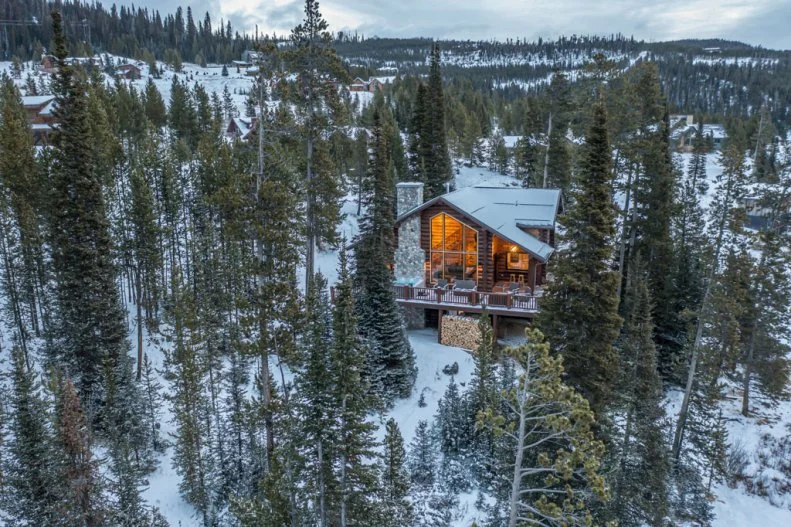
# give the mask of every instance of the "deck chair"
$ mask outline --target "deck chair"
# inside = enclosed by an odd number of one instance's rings
[[[446,279],[438,279],[437,282],[436,287],[440,289],[448,289],[448,280]]]
[[[454,287],[455,290],[472,291],[476,289],[475,281],[470,280],[457,280]]]

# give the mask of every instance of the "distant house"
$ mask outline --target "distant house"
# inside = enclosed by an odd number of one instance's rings
[[[698,127],[696,124],[684,124],[684,121],[679,121],[675,127],[671,126],[670,138],[676,145],[677,150],[682,151],[691,151],[697,137]],[[716,150],[721,149],[727,137],[727,133],[723,125],[715,124],[704,124],[702,128],[702,132],[705,139],[711,142],[711,146]],[[687,122],[693,122],[691,119]]]
[[[349,86],[349,92],[369,92],[374,93],[383,89],[385,85],[391,83],[396,78],[391,76],[389,77],[370,77],[367,81],[357,76]]]
[[[142,73],[140,68],[134,65],[130,64],[122,64],[116,68],[116,76],[122,78],[129,80],[137,80],[142,77]]]
[[[79,65],[88,68],[94,67],[99,68],[104,68],[104,61],[100,55],[95,55],[90,57],[66,57],[65,62],[70,65]],[[39,68],[40,71],[51,74],[57,72],[57,59],[54,55],[44,54],[42,58]]]
[[[720,47],[707,47],[702,49],[704,52],[711,55],[716,54],[721,54],[722,51]]]
[[[57,59],[52,55],[48,55],[46,54],[42,56],[41,62],[39,66],[39,70],[46,73],[53,74],[57,69]]]
[[[250,64],[254,63],[262,58],[262,53],[257,51],[250,50],[246,50],[241,53],[241,61]]]
[[[237,117],[230,119],[225,131],[225,136],[231,139],[238,139],[245,140],[257,126],[257,119],[248,117]]]
[[[711,140],[713,144],[715,149],[720,149],[727,138],[727,133],[724,126],[717,124],[713,124],[711,125],[703,125],[703,135]]]
[[[745,209],[745,226],[756,230],[775,229],[779,227],[782,232],[791,230],[791,196],[785,195],[778,185],[756,183],[747,187],[746,194],[739,201],[740,206]]]
[[[49,134],[54,130],[55,118],[54,111],[56,106],[55,97],[50,94],[45,96],[23,96],[22,99],[23,106],[26,113],[28,122],[32,131],[35,146],[42,146],[49,143]]]

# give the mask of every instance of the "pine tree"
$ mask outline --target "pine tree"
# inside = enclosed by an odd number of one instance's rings
[[[763,243],[761,258],[752,276],[752,303],[751,310],[752,320],[748,327],[747,355],[744,360],[742,414],[746,416],[750,414],[750,399],[753,377],[757,372],[757,379],[765,392],[771,395],[779,394],[788,381],[789,371],[787,359],[788,345],[782,343],[788,340],[791,317],[788,308],[791,295],[791,279],[787,272],[789,257],[783,251],[783,234],[770,230],[761,233],[760,238]]]
[[[362,523],[375,512],[374,496],[378,478],[376,465],[369,462],[377,457],[373,435],[376,426],[366,420],[366,415],[370,405],[370,397],[363,377],[366,350],[358,332],[355,312],[353,288],[349,274],[345,249],[340,249],[339,280],[336,290],[335,307],[333,313],[333,330],[332,359],[329,372],[334,384],[333,395],[334,405],[337,409],[337,465],[339,525],[343,527]]]
[[[427,421],[420,420],[415,431],[415,436],[410,446],[410,451],[408,461],[412,484],[416,487],[424,490],[429,489],[433,486],[436,480],[436,446]]]
[[[547,121],[546,136],[547,143],[544,154],[544,170],[542,178],[542,187],[547,188],[559,188],[565,192],[569,190],[571,182],[571,162],[568,142],[566,136],[570,119],[570,88],[567,77],[560,71],[555,71],[550,84],[548,105],[550,109]]]
[[[17,345],[11,349],[12,370],[11,377],[12,391],[10,399],[11,420],[9,428],[11,436],[8,446],[8,469],[6,475],[10,500],[7,504],[7,510],[13,518],[31,525],[53,525],[58,521],[60,496],[63,489],[58,475],[53,453],[53,439],[50,429],[48,408],[40,394],[37,378],[26,365],[22,351]]]
[[[145,114],[148,119],[158,131],[167,124],[167,109],[160,93],[153,81],[149,79],[146,85],[143,95],[143,103]]]
[[[327,343],[332,341],[332,316],[327,298],[326,280],[318,273],[314,280],[314,286],[308,294],[306,301],[303,339],[300,346],[304,353],[303,368],[297,379],[298,397],[297,404],[301,425],[300,436],[304,445],[305,473],[308,494],[314,503],[317,524],[321,527],[326,527],[337,508],[334,491],[337,486],[337,480],[333,471],[333,461],[336,457],[337,441],[336,409],[333,403],[333,381],[327,374],[332,364],[331,351]]]
[[[689,360],[685,390],[674,433],[673,448],[673,461],[678,461],[681,454],[692,394],[698,387],[698,363],[704,343],[704,334],[708,325],[712,323],[712,298],[714,291],[715,279],[721,267],[721,255],[733,233],[730,228],[734,226],[735,205],[743,195],[744,181],[744,163],[743,154],[735,144],[728,144],[722,154],[723,172],[717,178],[717,187],[714,199],[710,208],[712,219],[710,224],[711,254],[709,262],[701,301],[695,322],[695,331],[688,344]]]
[[[480,343],[473,357],[475,367],[470,384],[470,390],[465,394],[467,411],[467,423],[466,428],[472,431],[473,435],[472,439],[473,455],[475,462],[474,468],[480,478],[488,482],[493,475],[493,465],[496,461],[493,453],[494,439],[490,430],[476,428],[475,424],[479,414],[489,408],[493,407],[497,398],[498,386],[495,372],[494,339],[488,313],[484,311],[479,318],[478,327],[481,337]]]
[[[334,233],[339,217],[339,203],[338,183],[333,181],[332,172],[320,156],[314,159],[314,149],[321,140],[322,134],[332,128],[332,116],[327,114],[327,110],[333,107],[332,100],[338,96],[332,85],[325,82],[329,77],[340,81],[347,77],[340,60],[332,46],[332,35],[327,31],[328,25],[319,10],[319,3],[315,0],[305,0],[304,21],[292,29],[291,38],[292,48],[286,56],[290,69],[297,74],[297,99],[302,121],[301,126],[306,148],[305,186],[306,200],[307,249],[306,266],[306,283],[309,289],[314,276],[315,246],[323,241],[335,243]],[[326,226],[330,232],[320,232],[321,226]]]
[[[48,318],[48,302],[41,292],[45,282],[43,239],[40,223],[42,205],[45,200],[44,189],[36,166],[31,132],[19,94],[10,79],[5,76],[0,87],[0,189],[4,212],[2,231],[4,284],[8,307],[22,348],[27,354],[27,343],[30,331],[39,335]]]
[[[107,512],[103,500],[98,461],[93,458],[91,433],[80,405],[79,398],[70,380],[66,380],[59,390],[58,413],[56,423],[59,475],[65,486],[61,520],[70,525],[88,527],[102,525]]]
[[[413,111],[410,123],[410,134],[408,154],[410,173],[412,179],[422,182],[425,184],[427,180],[426,165],[428,139],[427,135],[429,119],[428,94],[426,87],[423,83],[420,83],[417,88],[413,105]]]
[[[594,411],[599,412],[611,401],[612,387],[618,371],[618,358],[613,344],[619,332],[621,320],[617,313],[618,304],[617,289],[618,275],[609,268],[608,262],[613,255],[613,245],[615,230],[610,180],[611,156],[607,133],[607,120],[603,101],[599,100],[594,107],[594,119],[587,136],[579,177],[579,190],[573,193],[574,203],[564,219],[567,241],[564,248],[559,251],[554,269],[555,279],[549,283],[547,293],[542,300],[542,309],[537,319],[538,326],[544,331],[555,352],[561,354],[566,361],[569,380],[589,400]]]
[[[57,105],[56,114],[58,126],[54,139],[54,163],[52,167],[52,189],[50,234],[60,320],[57,335],[62,343],[55,350],[75,379],[85,412],[92,417],[96,415],[104,398],[102,369],[109,360],[113,365],[127,353],[126,328],[116,286],[112,249],[102,184],[110,179],[103,170],[108,168],[96,160],[85,84],[65,60],[67,54],[60,24],[60,13],[53,12],[53,25],[58,71],[53,82]]]
[[[451,164],[448,149],[445,122],[445,100],[440,65],[441,57],[439,45],[436,41],[431,50],[427,91],[427,117],[425,133],[427,137],[426,148],[428,156],[424,163],[426,174],[426,189],[427,199],[445,193],[445,186],[451,179]]]
[[[183,289],[176,293],[174,309],[174,335],[175,347],[172,355],[167,356],[166,363],[169,378],[172,382],[172,390],[169,396],[173,407],[173,415],[176,426],[173,461],[174,467],[181,477],[179,489],[184,499],[199,511],[205,524],[209,522],[211,515],[210,474],[211,470],[205,443],[207,436],[206,426],[208,409],[208,403],[203,387],[205,380],[205,367],[199,355],[200,338],[198,332],[194,301]]]
[[[593,437],[594,415],[585,399],[562,381],[563,370],[562,357],[551,357],[548,345],[539,331],[535,330],[527,332],[528,343],[516,348],[509,348],[506,352],[523,368],[515,387],[500,394],[513,407],[514,415],[510,417],[502,415],[497,408],[491,408],[479,415],[478,426],[487,427],[514,439],[515,459],[510,476],[510,498],[507,505],[507,527],[515,527],[525,521],[541,526],[588,525],[593,521],[589,508],[592,498],[607,500],[608,493],[603,476],[599,472],[604,445]]]
[[[382,527],[398,527],[411,525],[413,516],[412,505],[408,499],[410,487],[410,477],[406,465],[406,451],[404,447],[404,442],[397,424],[392,417],[387,421],[383,447],[383,452],[380,471],[382,476]]]
[[[394,257],[394,192],[393,169],[386,137],[379,112],[374,112],[373,138],[370,147],[371,153],[362,198],[365,211],[360,221],[360,234],[355,247],[356,269],[355,279],[358,298],[363,299],[358,304],[360,333],[367,339],[370,349],[367,365],[369,372],[368,382],[388,401],[395,397],[406,397],[410,394],[416,373],[414,353],[408,340],[392,287],[392,274],[390,267]]]
[[[616,442],[616,457],[618,461],[614,478],[612,506],[619,525],[642,525],[663,526],[668,513],[668,499],[667,492],[670,469],[669,449],[663,436],[665,417],[662,405],[662,386],[657,367],[656,350],[653,339],[653,324],[651,316],[651,305],[644,272],[639,263],[630,266],[633,270],[626,296],[627,316],[620,344],[621,354],[621,372],[617,392],[616,403],[620,403],[625,413],[625,422],[622,435]]]

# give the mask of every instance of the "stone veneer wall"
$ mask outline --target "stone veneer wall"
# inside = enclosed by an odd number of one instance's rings
[[[402,222],[398,231],[398,246],[395,251],[395,283],[417,285],[424,280],[425,253],[420,244],[421,228],[421,222],[420,215],[416,214]],[[403,182],[396,185],[397,214],[399,216],[423,204],[423,184],[416,182]]]

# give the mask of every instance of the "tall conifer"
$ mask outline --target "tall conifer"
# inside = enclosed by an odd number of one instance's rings
[[[607,119],[604,104],[600,99],[594,107],[593,121],[586,138],[579,176],[578,191],[573,194],[571,209],[562,221],[567,228],[563,248],[559,251],[554,269],[555,279],[549,283],[547,293],[543,298],[538,322],[556,352],[563,355],[571,384],[579,388],[596,412],[601,411],[611,400],[613,383],[618,373],[618,357],[613,345],[620,329],[621,320],[617,313],[618,304],[617,291],[618,274],[610,269],[608,263],[613,255],[613,242],[615,234],[614,210],[611,198],[611,157],[607,129]]]

